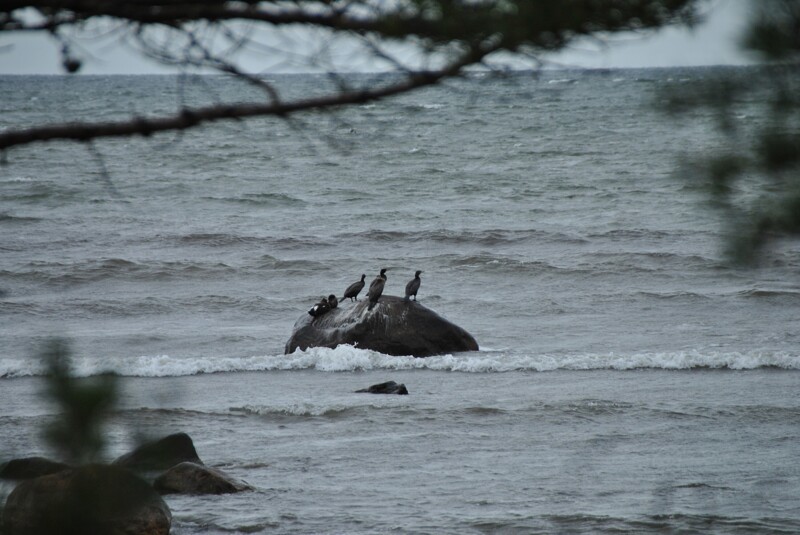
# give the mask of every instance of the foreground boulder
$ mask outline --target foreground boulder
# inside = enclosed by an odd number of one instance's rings
[[[23,481],[8,496],[3,512],[0,530],[3,534],[40,535],[63,535],[92,534],[115,535],[165,535],[169,533],[171,522],[171,512],[159,494],[147,483],[129,471],[118,467],[106,465],[89,465],[63,470],[57,473]]]
[[[196,451],[191,437],[185,433],[176,433],[155,441],[143,444],[134,450],[114,460],[113,464],[139,472],[165,470],[183,462],[191,462],[203,465]]]
[[[390,394],[406,395],[410,394],[404,384],[399,384],[394,381],[387,381],[387,382],[376,384],[364,389],[357,390],[356,393]]]
[[[420,357],[457,352],[478,350],[478,343],[467,331],[443,318],[423,305],[394,296],[382,296],[372,310],[368,310],[368,300],[363,300],[350,306],[342,305],[321,316],[313,317],[305,313],[296,321],[290,339],[286,342],[285,353],[289,354],[298,349],[303,350],[313,347],[325,347],[332,348],[344,344],[397,356],[410,355]]]
[[[219,470],[190,462],[183,462],[171,468],[154,480],[153,487],[162,494],[178,493],[185,494],[223,494],[240,492],[246,490],[252,490],[250,486],[225,474]]]
[[[0,466],[0,478],[15,480],[30,479],[59,472],[68,468],[67,464],[42,457],[26,457],[28,458],[13,459]]]
[[[196,451],[191,437],[185,433],[176,433],[155,441],[143,444],[134,450],[116,459],[113,464],[124,467],[142,474],[152,481],[153,487],[162,494],[180,493],[185,494],[218,494],[239,492],[252,489],[249,485],[237,480],[217,469],[206,467]],[[153,479],[154,475],[159,472],[164,472]]]

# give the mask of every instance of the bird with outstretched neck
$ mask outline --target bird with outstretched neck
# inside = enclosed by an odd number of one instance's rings
[[[357,281],[348,286],[343,295],[343,300],[348,298],[352,301],[357,301],[357,296],[364,287],[365,285],[365,279],[366,275],[362,273],[360,281]]]

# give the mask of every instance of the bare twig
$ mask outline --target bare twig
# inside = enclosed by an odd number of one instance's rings
[[[210,122],[264,116],[284,117],[290,114],[305,111],[330,109],[352,104],[366,103],[434,84],[446,77],[458,75],[464,66],[474,63],[481,58],[473,50],[442,70],[410,73],[403,81],[381,87],[357,90],[319,97],[286,102],[223,104],[197,108],[184,108],[175,115],[151,118],[138,116],[129,120],[105,122],[79,122],[66,124],[46,125],[20,130],[0,133],[0,150],[19,145],[43,141],[64,140],[88,141],[93,139],[139,135],[146,137],[163,131],[179,131]],[[492,52],[488,49],[484,54]]]
[[[111,21],[129,29],[142,54],[162,64],[185,68],[210,69],[239,78],[265,92],[265,102],[231,103],[220,100],[213,105],[191,108],[181,103],[178,112],[160,117],[135,116],[121,121],[47,124],[0,133],[0,150],[30,143],[57,140],[89,141],[106,137],[147,136],[166,131],[180,132],[199,125],[213,122],[268,116],[285,117],[298,112],[330,109],[373,101],[435,84],[446,78],[459,75],[466,66],[484,63],[484,58],[497,51],[556,50],[579,37],[633,29],[654,28],[682,19],[699,0],[559,0],[557,8],[551,0],[502,0],[491,1],[451,0],[425,1],[342,0],[246,1],[208,0],[193,2],[182,0],[7,0],[0,5],[0,31],[48,31],[60,40],[64,67],[69,73],[80,68],[80,62],[71,53],[72,34],[62,36],[60,29],[81,30],[88,21]],[[230,58],[233,53],[258,45],[262,51],[270,49],[247,35],[239,35],[226,23],[255,24],[274,33],[286,27],[323,30],[326,37],[317,41],[321,46],[306,59],[323,65],[339,88],[326,95],[288,100],[282,99],[274,85],[248,72]],[[399,77],[356,88],[337,73],[332,35],[360,38],[363,45]],[[387,53],[384,44],[412,41],[423,59],[414,66]],[[22,16],[25,9],[36,10],[37,17]],[[293,52],[277,52],[286,61]]]

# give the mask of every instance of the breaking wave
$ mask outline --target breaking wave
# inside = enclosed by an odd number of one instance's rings
[[[705,352],[701,351],[647,352],[631,354],[606,353],[562,355],[515,354],[502,350],[488,350],[423,358],[392,356],[348,346],[341,346],[334,349],[315,348],[286,355],[273,355],[234,357],[172,357],[168,355],[124,357],[112,360],[93,358],[74,358],[73,363],[74,374],[82,377],[111,372],[123,376],[146,377],[167,377],[214,373],[311,370],[325,372],[348,372],[370,370],[426,370],[471,373],[496,373],[520,371],[543,372],[561,370],[573,371],[654,369],[667,370],[717,369],[736,370],[749,370],[763,368],[775,368],[800,371],[800,355],[781,352]],[[2,359],[0,363],[0,377],[6,378],[43,375],[45,366],[33,359]]]

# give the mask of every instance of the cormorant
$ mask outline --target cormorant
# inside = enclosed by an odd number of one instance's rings
[[[387,270],[387,268],[382,268],[379,274],[371,283],[369,288],[370,292],[374,286],[381,280],[382,280],[384,285],[387,280],[387,277],[385,273]]]
[[[327,312],[331,309],[330,305],[325,297],[322,297],[322,299],[310,309],[308,310],[308,314],[314,317],[318,317]]]
[[[355,282],[347,287],[343,295],[343,299],[348,298],[357,301],[357,296],[365,285],[365,279],[366,275],[362,274],[360,281]]]
[[[413,294],[414,297],[415,302],[417,298],[417,293],[420,287],[421,283],[420,274],[424,271],[420,270],[416,270],[414,279],[413,279],[407,283],[405,290],[405,299],[408,301]]]
[[[371,310],[377,302],[383,291],[387,278],[385,274],[388,268],[382,268],[379,275],[374,279],[370,285],[368,293],[370,304],[367,310]]]
[[[328,298],[328,303],[331,310],[337,308],[338,304],[338,300],[334,294],[330,294]]]

